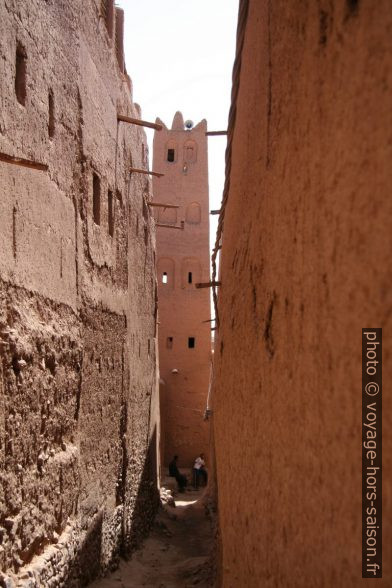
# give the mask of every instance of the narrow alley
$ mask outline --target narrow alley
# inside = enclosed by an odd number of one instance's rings
[[[392,394],[383,394],[382,382],[392,382],[392,0],[0,0],[0,588],[325,588],[392,587]]]
[[[214,537],[216,530],[213,520],[207,514],[206,500],[201,491],[189,491],[176,496],[175,507],[165,503],[160,507],[151,531],[139,550],[134,553],[130,561],[122,561],[118,569],[106,578],[92,583],[90,588],[190,588],[196,586],[203,588],[214,585],[215,569],[215,550]]]

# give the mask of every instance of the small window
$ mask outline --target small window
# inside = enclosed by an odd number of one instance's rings
[[[162,282],[163,284],[167,284],[168,282],[168,277],[167,272],[163,272],[162,278]]]
[[[114,233],[114,205],[113,194],[109,189],[108,194],[108,230],[110,237],[113,237]]]
[[[192,284],[192,272],[188,272],[188,283],[191,284]]]
[[[169,349],[172,349],[173,347],[173,337],[167,337],[166,343],[166,347]]]
[[[167,161],[170,162],[174,162],[175,160],[175,150],[171,148],[169,148],[167,152]]]
[[[188,340],[188,348],[195,348],[195,338],[193,337],[189,337]]]
[[[52,90],[50,90],[48,96],[48,107],[49,111],[48,130],[49,138],[53,138],[55,131],[55,119],[54,102],[54,98]]]
[[[95,224],[100,225],[100,180],[97,174],[93,173],[93,219],[95,223]]]
[[[15,91],[17,99],[20,104],[24,106],[26,101],[26,71],[27,57],[26,52],[23,46],[18,42],[16,50],[15,77]]]

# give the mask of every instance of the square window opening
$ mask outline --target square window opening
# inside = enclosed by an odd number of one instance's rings
[[[175,160],[175,149],[168,149],[167,154],[167,161],[170,162],[174,162]]]
[[[192,272],[188,272],[188,283],[191,284],[192,284]]]
[[[188,340],[188,348],[195,348],[195,337],[189,337]]]
[[[173,347],[173,337],[167,337],[166,343],[166,347],[169,349],[172,349]]]
[[[162,277],[162,282],[163,284],[167,284],[168,282],[168,277],[167,272],[163,272]]]

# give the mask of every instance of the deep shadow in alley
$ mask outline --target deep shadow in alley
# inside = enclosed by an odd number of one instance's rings
[[[167,505],[161,506],[152,530],[141,549],[135,552],[130,561],[122,561],[117,571],[106,578],[91,584],[91,588],[185,588],[193,586],[209,587],[214,585],[214,568],[212,559],[214,540],[214,529],[212,521],[206,514],[203,497],[200,492],[192,491],[179,496],[182,498],[176,501],[176,508]]]

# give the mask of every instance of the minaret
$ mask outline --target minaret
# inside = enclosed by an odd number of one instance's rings
[[[154,208],[156,221],[158,293],[159,305],[159,341],[161,409],[161,452],[163,465],[167,465],[175,454],[179,455],[179,466],[192,466],[195,457],[202,451],[208,456],[209,434],[209,423],[203,420],[209,383],[211,352],[210,293],[210,288],[197,289],[194,285],[199,282],[208,282],[210,278],[208,166],[207,139],[207,122],[203,120],[194,127],[191,121],[184,123],[182,113],[176,112],[170,130],[159,120],[164,130],[155,133],[153,151],[154,169],[165,174],[160,178],[153,178],[154,203],[178,204],[178,208]]]

